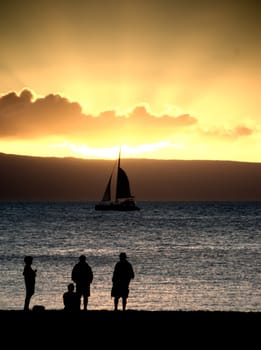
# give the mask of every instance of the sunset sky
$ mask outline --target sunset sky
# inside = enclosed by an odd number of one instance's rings
[[[123,157],[132,158],[226,160],[261,162],[261,1],[247,0],[208,1],[204,0],[100,0],[87,1],[69,0],[36,1],[2,0],[0,14],[0,152],[6,153],[42,156],[70,156],[82,158],[115,158],[121,145]]]

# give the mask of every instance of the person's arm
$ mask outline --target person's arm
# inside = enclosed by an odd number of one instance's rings
[[[93,272],[91,268],[90,269],[90,283],[92,283],[93,279]]]
[[[74,267],[72,271],[71,277],[72,281],[76,283],[77,278],[76,277],[76,268]]]
[[[135,277],[135,275],[132,265],[130,265],[131,267],[131,279],[134,279]]]

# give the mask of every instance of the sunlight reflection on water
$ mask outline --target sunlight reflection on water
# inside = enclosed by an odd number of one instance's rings
[[[71,268],[78,260],[78,256],[84,253],[93,269],[94,276],[89,303],[89,309],[113,309],[113,301],[110,296],[112,272],[120,251],[126,251],[136,273],[135,279],[131,282],[128,309],[151,310],[216,310],[261,311],[261,248],[261,203],[140,203],[143,209],[139,212],[127,213],[98,213],[93,210],[93,203],[0,203],[1,272],[0,309],[22,309],[24,297],[24,285],[22,275],[24,254],[34,255],[34,264],[37,270],[36,292],[32,299],[32,304],[43,304],[49,309],[63,309],[62,295],[70,281]]]

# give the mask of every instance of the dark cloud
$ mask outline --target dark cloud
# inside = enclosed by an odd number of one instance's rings
[[[80,144],[78,143],[87,144],[91,147],[102,147],[106,141],[107,147],[111,147],[117,144],[127,144],[130,146],[146,143],[156,143],[163,140],[173,139],[179,133],[191,135],[200,135],[213,140],[222,140],[227,141],[252,135],[255,131],[243,125],[238,125],[230,129],[220,128],[213,130],[206,130],[203,125],[199,125],[198,120],[194,117],[188,114],[183,114],[175,116],[166,114],[160,115],[154,115],[146,105],[140,105],[136,106],[126,114],[120,114],[113,110],[106,110],[95,116],[90,114],[84,114],[79,104],[57,94],[50,94],[44,97],[34,99],[33,93],[29,89],[25,89],[19,94],[12,92],[0,97],[0,138],[36,140],[41,138],[54,137],[58,137],[71,143]]]
[[[18,96],[14,91],[0,97],[0,122],[1,126],[0,133],[1,137],[16,137],[21,138],[34,137],[63,134],[64,133],[68,133],[70,125],[81,116],[81,109],[80,105],[76,103],[72,103],[68,100],[58,95],[51,94],[43,98],[39,98],[33,101],[33,95],[31,91],[25,88]]]
[[[173,117],[172,117],[168,115],[162,115],[157,117],[152,114],[148,112],[145,106],[138,106],[133,109],[133,110],[129,115],[129,119],[130,117],[132,122],[135,121],[140,127],[144,126],[148,127],[152,127],[152,125],[156,127],[183,127],[192,125],[197,123],[197,119],[193,117],[188,114],[184,114],[179,116]]]
[[[72,139],[85,140],[85,142],[92,140],[97,140],[105,135],[114,135],[118,134],[125,139],[130,131],[143,138],[149,137],[156,138],[172,134],[181,128],[185,128],[197,123],[195,118],[187,114],[176,116],[164,115],[160,116],[156,116],[148,112],[145,106],[137,106],[131,111],[125,115],[119,115],[113,110],[103,111],[97,116],[83,114],[81,107],[78,103],[69,101],[68,99],[57,94],[50,94],[41,98],[33,99],[33,94],[29,89],[25,89],[18,95],[14,91],[0,97],[0,122],[1,126],[0,133],[0,137],[35,138],[53,136],[63,136]]]

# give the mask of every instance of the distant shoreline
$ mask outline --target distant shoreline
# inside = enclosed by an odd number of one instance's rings
[[[195,161],[189,160],[166,160],[134,159],[123,159],[122,163],[129,176],[133,193],[137,202],[150,201],[261,201],[260,177],[261,173],[261,163],[226,161],[200,160]],[[67,158],[37,157],[15,155],[0,153],[0,168],[2,169],[0,187],[0,201],[7,201],[100,201],[106,180],[112,169],[113,161]]]

